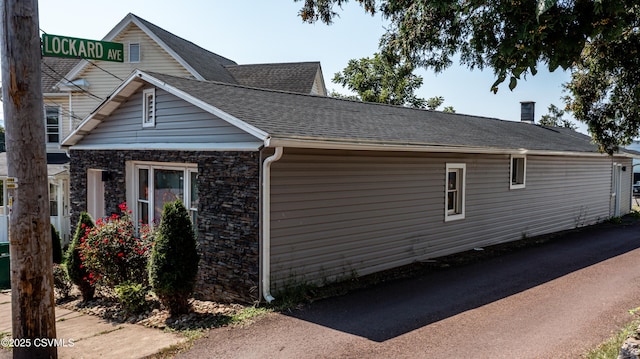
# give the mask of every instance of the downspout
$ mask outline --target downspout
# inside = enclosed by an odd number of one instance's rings
[[[271,164],[279,160],[283,153],[283,147],[276,147],[273,155],[265,159],[263,163],[262,180],[263,193],[262,200],[262,272],[262,294],[264,299],[269,303],[276,299],[270,294],[270,263],[271,229],[270,225],[271,217],[270,213],[271,191],[270,187],[271,183],[270,179],[271,175]]]

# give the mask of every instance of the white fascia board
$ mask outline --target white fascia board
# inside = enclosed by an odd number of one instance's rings
[[[198,80],[205,80],[205,78],[200,74],[181,57],[171,48],[168,46],[150,30],[135,18],[132,18],[132,22],[138,26],[144,33],[152,39],[164,50],[171,56],[190,73]]]
[[[129,91],[133,92],[144,85],[141,83],[132,85],[139,77],[140,70],[136,70],[92,111],[80,124],[77,128],[73,131],[61,142],[61,146],[69,147],[74,145],[88,132],[97,126],[102,120],[96,118],[96,115],[101,114],[105,116],[109,115],[113,111],[120,105],[113,105],[112,100],[120,93],[130,86],[134,86],[136,88]]]
[[[205,80],[203,76],[201,75],[194,69],[181,57],[177,55],[173,49],[169,47],[162,41],[151,31],[139,21],[130,13],[126,17],[117,24],[101,41],[111,41],[117,37],[121,32],[125,30],[128,25],[132,23],[139,27],[144,33],[152,39],[164,50],[171,56],[198,80]],[[86,60],[82,60],[64,77],[71,79],[79,75],[84,68],[90,63]]]
[[[158,87],[184,100],[201,109],[210,113],[215,116],[263,141],[266,141],[269,135],[264,131],[237,118],[227,113],[208,103],[196,98],[189,94],[151,76],[143,72],[139,71],[136,76],[138,76],[147,82]]]
[[[254,152],[260,150],[263,146],[263,142],[244,142],[242,143],[141,143],[119,144],[80,145],[71,146],[69,149],[74,150],[165,150],[188,151],[225,151],[248,152]]]
[[[111,41],[125,29],[128,24],[132,22],[133,18],[132,14],[130,13],[122,19],[101,41]],[[89,63],[87,60],[81,60],[78,64],[71,69],[65,76],[65,78],[72,79],[78,75]]]
[[[541,155],[566,156],[591,157],[607,157],[607,154],[584,152],[560,151],[533,150],[523,149],[509,149],[499,148],[463,146],[451,146],[427,144],[386,144],[370,142],[354,142],[330,140],[310,139],[272,138],[268,138],[265,142],[265,147],[273,148],[280,147],[308,148],[313,149],[357,150],[370,151],[407,152],[457,153],[482,154],[500,154]]]

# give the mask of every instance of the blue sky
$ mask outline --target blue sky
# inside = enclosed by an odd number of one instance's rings
[[[102,39],[127,13],[131,12],[177,35],[241,64],[279,62],[320,61],[328,89],[343,90],[331,82],[332,75],[345,67],[349,59],[367,57],[377,51],[379,38],[384,31],[385,22],[379,16],[373,17],[367,14],[353,1],[344,6],[340,16],[331,27],[320,23],[311,25],[303,23],[296,14],[303,4],[289,0],[258,1],[254,0],[183,0],[179,1],[115,0],[100,2],[81,0],[41,0],[39,4],[40,28],[47,33],[92,39]],[[550,73],[541,69],[537,75],[520,82],[513,92],[504,84],[496,96],[488,90],[495,79],[491,71],[473,71],[456,66],[438,75],[422,70],[417,73],[424,77],[424,85],[417,93],[421,97],[444,96],[446,106],[453,106],[457,112],[509,120],[520,120],[520,101],[536,101],[536,119],[547,112],[548,104],[562,105],[562,84],[568,80],[569,74],[558,71]]]

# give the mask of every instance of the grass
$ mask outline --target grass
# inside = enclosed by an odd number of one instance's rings
[[[164,349],[158,353],[147,357],[144,359],[169,359],[174,357],[178,354],[185,352],[191,348],[196,340],[205,336],[209,329],[202,328],[178,330],[167,327],[164,331],[168,332],[172,332],[182,336],[186,339],[184,342],[174,345]],[[264,307],[246,307],[238,313],[229,317],[222,325],[240,326],[252,323],[257,318],[272,312],[272,309]]]
[[[631,335],[635,333],[640,323],[640,318],[637,317],[637,312],[634,320],[621,329],[610,338],[598,346],[597,348],[593,349],[586,353],[585,358],[590,359],[617,359],[621,347],[625,340]]]

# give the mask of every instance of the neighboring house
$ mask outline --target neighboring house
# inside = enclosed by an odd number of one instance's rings
[[[85,117],[136,69],[148,70],[181,77],[222,82],[326,96],[326,90],[319,62],[239,65],[231,60],[202,48],[159,27],[133,14],[128,14],[101,40],[124,43],[124,63],[50,57],[43,57],[42,62],[42,87],[45,105],[45,126],[48,158],[56,157],[56,161],[48,164],[69,163],[64,150],[60,149],[60,141],[71,133]],[[69,206],[58,206],[59,213],[54,220],[65,243],[69,241]],[[59,189],[68,188],[69,184],[65,182]],[[68,191],[61,194],[68,201]]]
[[[366,274],[466,250],[591,224],[631,211],[632,153],[621,152],[611,157],[600,153],[589,137],[564,128],[549,128],[533,124],[297,94],[181,78],[155,73],[136,71],[62,143],[71,155],[71,203],[74,220],[82,210],[92,209],[107,215],[118,212],[118,204],[127,201],[135,219],[145,222],[158,221],[163,203],[179,198],[184,201],[196,224],[201,255],[197,295],[207,299],[252,301],[261,297],[268,300],[286,285],[304,282],[323,283],[350,276]]]
[[[55,225],[58,230],[64,230],[69,231],[69,227],[65,227],[66,223],[60,219],[57,214],[60,207],[69,207],[68,198],[62,195],[69,192],[68,184],[69,182],[69,165],[67,164],[47,164],[50,199],[51,223]],[[8,242],[8,230],[9,200],[6,187],[3,182],[6,180],[8,171],[7,156],[6,151],[0,154],[0,242]]]

